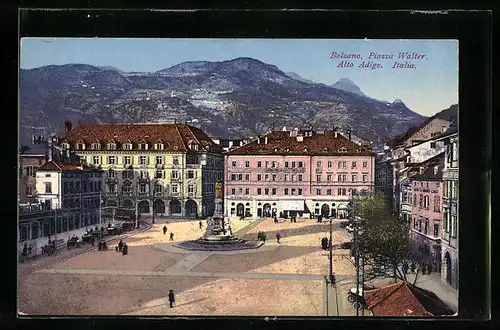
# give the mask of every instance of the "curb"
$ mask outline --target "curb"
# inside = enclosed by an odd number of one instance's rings
[[[57,259],[53,262],[48,262],[47,264],[43,264],[31,267],[23,270],[19,270],[18,276],[24,276],[39,270],[45,268],[49,265],[83,254],[94,250],[94,247],[91,246],[84,249],[79,249],[76,253]],[[114,237],[105,241],[108,243],[112,243],[121,239],[125,239],[129,237],[140,233],[152,228],[152,224],[148,223],[147,226],[134,232],[121,237]]]

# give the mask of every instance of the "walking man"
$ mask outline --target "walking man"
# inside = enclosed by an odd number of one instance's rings
[[[174,290],[169,290],[169,296],[170,308],[173,308],[175,304],[175,295],[173,291]]]
[[[166,225],[163,226],[163,230],[164,236],[166,234],[167,230],[167,229]]]
[[[276,234],[277,243],[280,244],[280,241],[281,235],[278,231]]]
[[[202,229],[203,225],[202,221],[200,219],[199,223],[199,225],[200,231]]]
[[[170,234],[170,241],[173,241],[174,239],[174,234],[172,231]]]

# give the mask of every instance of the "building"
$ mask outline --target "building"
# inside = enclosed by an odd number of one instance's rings
[[[84,163],[101,168],[105,171],[103,187],[104,198],[107,206],[119,206],[125,208],[137,208],[140,214],[154,214],[183,217],[194,217],[212,215],[215,208],[215,183],[223,177],[223,158],[221,148],[216,144],[200,129],[189,125],[175,123],[171,124],[79,124],[73,128],[69,126],[66,133],[58,142],[62,149],[73,150],[82,157]]]
[[[244,139],[228,139],[218,138],[212,137],[211,139],[222,148],[223,152],[226,152],[233,148],[242,146],[247,143],[250,142]]]
[[[272,131],[241,147],[231,150],[225,154],[225,189],[224,198],[226,215],[232,218],[247,217],[268,217],[275,213],[279,216],[300,215],[322,215],[326,217],[343,218],[347,217],[347,208],[351,196],[366,192],[374,193],[375,158],[371,149],[359,145],[335,131],[295,130]]]
[[[391,149],[391,157],[393,189],[393,209],[400,214],[401,210],[401,200],[402,194],[400,183],[401,179],[400,174],[406,167],[406,163],[415,163],[422,162],[438,154],[438,150],[432,150],[431,143],[439,136],[448,129],[454,119],[447,120],[435,117],[431,117],[421,125],[411,128],[405,133],[387,142]]]
[[[48,161],[38,168],[36,175],[36,187],[38,203],[19,205],[19,239],[18,248],[22,249],[25,243],[33,246],[35,255],[41,253],[40,248],[51,239],[62,239],[66,240],[73,235],[81,236],[89,226],[99,225],[100,219],[100,203],[102,171],[97,169],[76,164]]]
[[[446,144],[443,174],[443,206],[442,219],[443,219],[441,247],[442,255],[442,280],[457,290],[459,281],[459,227],[458,229],[459,218],[459,137],[456,125],[452,125],[448,131],[439,139]]]
[[[28,146],[21,146],[19,154],[19,182],[18,191],[19,203],[32,203],[36,202],[36,171],[48,158],[48,154],[49,148],[47,140],[42,136],[34,136],[32,143]]]
[[[436,316],[453,315],[453,310],[443,302],[437,295],[430,291],[420,288],[405,281],[387,285],[373,290],[369,290],[365,292],[365,298],[367,309],[370,310],[373,316],[405,316],[403,317],[414,316],[418,317],[427,316]]]
[[[392,160],[390,150],[388,146],[384,146],[384,151],[377,154],[375,164],[375,189],[377,193],[383,196],[388,200],[392,200],[393,196],[393,170],[391,160]]]
[[[434,271],[441,271],[441,241],[442,219],[442,208],[443,186],[442,178],[443,160],[443,153],[437,157],[433,158],[434,162],[430,162],[420,167],[419,173],[409,178],[411,188],[410,197],[410,203],[412,204],[411,215],[411,230],[412,238],[418,247],[425,255],[429,257],[433,264]]]

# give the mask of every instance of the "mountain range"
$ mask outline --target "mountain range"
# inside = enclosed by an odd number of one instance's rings
[[[364,140],[378,142],[406,131],[410,127],[424,122],[427,118],[412,111],[401,101],[390,102],[376,100],[364,95],[353,82],[343,79],[331,86],[310,81],[292,73],[285,73],[277,67],[252,58],[238,58],[219,62],[198,61],[184,62],[156,72],[124,72],[112,67],[100,67],[84,64],[51,65],[32,69],[20,69],[20,143],[27,143],[36,128],[44,128],[48,134],[61,132],[65,121],[118,122],[185,122],[201,128],[211,135],[223,138],[238,138],[259,135],[273,128],[312,127],[319,129],[330,129],[335,126],[341,131],[351,128],[354,135]]]

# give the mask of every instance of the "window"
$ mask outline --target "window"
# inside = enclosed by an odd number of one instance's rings
[[[231,174],[231,180],[235,181],[237,179],[237,175],[235,174]]]
[[[285,161],[285,168],[288,168],[289,166],[289,162],[287,161]]]
[[[233,168],[236,167],[236,161],[232,161],[232,166]]]
[[[341,182],[346,182],[347,180],[347,175],[345,174],[338,174],[338,181]]]
[[[439,224],[434,224],[434,237],[439,237]]]
[[[321,190],[322,189],[318,188],[316,190],[316,195],[321,195]]]
[[[296,178],[295,175],[291,175],[291,181],[296,181],[295,178]]]
[[[337,195],[342,196],[343,196],[347,195],[346,188],[338,188]]]
[[[353,169],[357,167],[357,162],[356,161],[352,161],[352,164],[351,168]]]
[[[273,174],[272,177],[272,181],[276,181],[276,179],[277,175],[275,174]]]
[[[438,195],[434,197],[434,212],[440,212],[440,196]]]
[[[296,166],[296,162],[294,161],[292,161],[292,168],[295,168]]]
[[[269,181],[269,174],[265,174],[265,181]]]
[[[284,188],[284,195],[289,195],[289,188]]]
[[[100,157],[98,156],[93,156],[93,163],[94,165],[98,165],[100,162]]]
[[[172,171],[172,176],[171,174],[172,179],[178,179],[179,177],[179,172],[177,171]]]
[[[249,195],[249,188],[245,188],[245,195]]]
[[[317,164],[317,168],[321,168],[322,166],[322,165],[321,161],[318,161]]]
[[[265,161],[265,168],[269,168],[269,161]]]
[[[111,165],[115,165],[116,163],[116,157],[114,156],[109,156],[108,159],[108,164]]]
[[[316,181],[319,181],[317,182],[321,181],[321,175],[316,175]]]
[[[333,175],[329,174],[327,176],[327,181],[330,182],[332,181],[332,176]]]
[[[115,178],[116,176],[116,172],[112,170],[109,170],[108,173],[108,178]]]
[[[265,188],[265,195],[269,195],[269,188]]]
[[[162,178],[162,170],[156,170],[155,174],[155,178],[157,179]]]
[[[262,194],[262,189],[261,188],[257,188],[257,194],[260,195]]]
[[[302,195],[302,188],[298,188],[298,195]]]
[[[355,196],[358,195],[357,189],[353,189],[355,188],[351,189],[351,195]]]
[[[26,176],[36,177],[35,167],[33,166],[26,166],[25,169]]]
[[[250,181],[250,175],[249,174],[245,174],[245,179],[246,181]]]
[[[332,189],[327,189],[327,195],[330,196],[332,195]]]
[[[277,166],[277,162],[276,161],[272,161],[272,168],[276,168]]]
[[[146,156],[141,156],[140,155],[139,160],[140,165],[146,165]]]
[[[140,150],[148,150],[148,144],[146,143],[141,143],[138,145]]]
[[[131,157],[129,156],[124,156],[123,161],[124,164],[126,165],[130,165],[131,163]]]
[[[428,232],[428,220],[427,218],[424,222],[424,234],[426,234],[427,236]]]
[[[297,189],[293,188],[291,190],[291,195],[296,195],[296,190]]]
[[[124,150],[132,150],[132,144],[130,143],[124,143],[126,144],[122,144],[124,145],[122,146]]]
[[[189,179],[193,179],[195,177],[194,172],[193,170],[188,170],[187,173],[187,178]]]
[[[173,165],[179,165],[179,161],[178,157],[175,157],[171,160],[173,161]]]
[[[416,207],[417,205],[417,194],[414,194],[413,201],[413,206]]]
[[[328,161],[327,165],[329,169],[330,168],[332,167],[332,161]]]
[[[161,156],[156,156],[156,164],[159,165],[163,164],[163,157]]]
[[[272,188],[272,195],[276,195],[276,188]]]
[[[303,167],[303,162],[301,161],[298,162],[298,167],[301,168]]]
[[[172,193],[176,194],[177,192],[178,194],[178,186],[177,184],[173,184],[172,187]]]
[[[195,189],[194,185],[190,184],[188,186],[188,193],[190,194],[194,194],[195,190]]]
[[[91,148],[93,150],[100,150],[101,148],[101,147],[100,143],[92,143]]]
[[[238,180],[241,181],[243,180],[243,174],[238,174]]]
[[[45,193],[47,194],[51,194],[52,192],[52,187],[51,182],[45,182]]]
[[[262,175],[260,174],[257,175],[257,180],[260,181],[262,180]]]
[[[289,180],[289,176],[290,175],[286,174],[284,176],[284,181],[288,181]]]
[[[258,161],[257,163],[257,167],[260,168],[262,167],[262,161]]]
[[[139,192],[142,193],[146,193],[146,184],[142,183],[144,184],[140,184],[139,187]]]
[[[352,182],[357,182],[357,176],[358,175],[354,174],[352,176]]]
[[[302,181],[302,176],[303,178],[302,174],[299,174],[298,177],[298,181]]]
[[[368,180],[368,175],[367,174],[363,174],[362,177],[363,182],[367,182]]]
[[[457,236],[457,217],[456,215],[452,215],[451,218],[451,236],[454,238],[458,237]]]
[[[250,167],[250,162],[249,161],[245,161],[245,167],[248,167],[246,168]]]
[[[163,150],[164,148],[164,147],[163,143],[156,143],[155,145],[155,149],[158,150]]]

